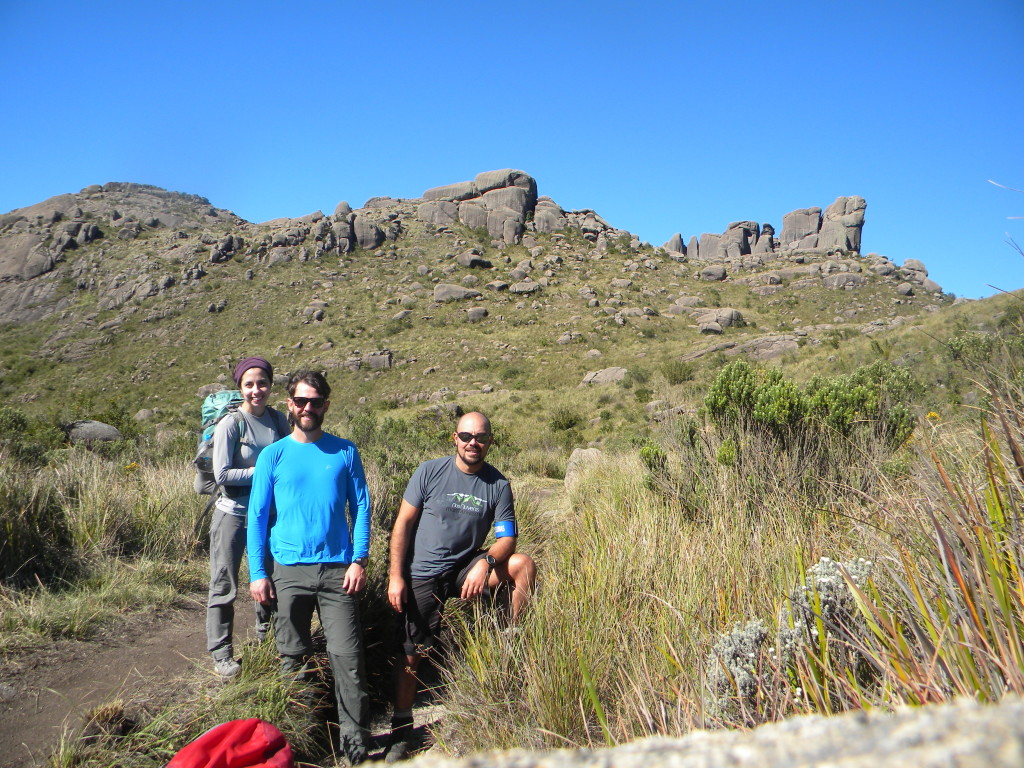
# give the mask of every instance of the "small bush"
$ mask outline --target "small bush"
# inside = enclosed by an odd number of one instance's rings
[[[677,360],[672,360],[665,363],[661,366],[661,371],[665,377],[667,383],[674,386],[693,380],[696,372],[696,367],[694,363]]]
[[[706,704],[709,716],[716,721],[731,724],[753,725],[761,721],[760,714],[767,669],[769,665],[766,659],[770,634],[763,620],[755,619],[742,626],[738,625],[730,632],[721,636],[714,646],[706,661],[707,676],[706,687],[707,691]]]
[[[647,441],[640,448],[639,454],[642,461],[649,471],[653,473],[661,473],[665,471],[667,460],[667,453],[663,448],[655,443]]]
[[[739,453],[736,440],[731,437],[727,437],[720,445],[716,454],[716,461],[721,465],[727,467],[734,467],[737,462]]]
[[[892,448],[902,445],[913,431],[916,422],[907,405],[910,397],[921,389],[906,369],[881,360],[859,369],[850,376],[814,377],[803,392],[792,382],[784,380],[780,371],[756,369],[743,361],[736,361],[723,369],[709,388],[704,400],[704,409],[718,425],[762,429],[778,438],[785,444],[826,431],[848,438],[857,429],[865,428]]]
[[[831,676],[839,673],[864,688],[872,679],[872,665],[860,649],[861,638],[868,636],[868,627],[847,578],[858,588],[867,590],[874,566],[871,561],[860,558],[839,564],[827,557],[822,557],[819,562],[809,568],[804,581],[791,590],[779,618],[779,652],[788,667],[797,662],[797,656],[805,656],[814,667],[826,659]]]
[[[37,419],[30,419],[18,409],[0,405],[0,450],[14,460],[31,465],[40,466],[46,463],[47,454],[64,443],[64,434],[55,426]]]
[[[582,424],[583,420],[582,416],[574,410],[564,407],[559,407],[553,414],[548,423],[551,429],[560,432],[572,430],[576,428]]]

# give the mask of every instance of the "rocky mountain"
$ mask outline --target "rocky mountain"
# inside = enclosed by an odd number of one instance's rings
[[[884,255],[859,253],[867,202],[858,196],[841,197],[826,207],[801,208],[781,215],[781,227],[747,220],[731,223],[723,233],[677,236],[658,248],[611,224],[593,210],[567,210],[540,193],[534,177],[508,168],[426,190],[419,199],[373,198],[354,210],[344,201],[332,212],[252,223],[197,196],[131,183],[96,185],[0,215],[0,337],[11,350],[0,362],[0,381],[6,394],[25,400],[23,384],[56,364],[75,363],[81,373],[104,371],[117,359],[119,375],[145,382],[172,345],[200,377],[219,371],[245,347],[328,368],[376,373],[409,366],[418,371],[393,382],[393,395],[407,402],[472,385],[472,368],[499,361],[514,369],[548,349],[562,348],[560,373],[581,382],[589,375],[645,357],[697,360],[709,353],[772,360],[836,338],[884,332],[953,301],[914,259],[898,265]],[[430,372],[446,382],[423,389]],[[256,327],[248,316],[255,307],[262,318]]]
[[[330,216],[317,212],[295,219],[283,218],[255,224],[211,205],[207,199],[129,182],[90,186],[75,194],[64,194],[0,216],[0,321],[18,324],[35,321],[62,309],[74,295],[57,290],[61,280],[71,277],[78,291],[98,291],[100,307],[108,309],[202,279],[210,266],[232,259],[269,264],[347,254],[357,249],[376,251],[401,240],[412,219],[427,224],[435,236],[447,234],[453,225],[486,231],[496,250],[521,243],[531,250],[539,246],[537,235],[577,231],[593,247],[587,256],[607,252],[610,242],[624,242],[633,253],[642,251],[638,236],[612,226],[593,210],[566,211],[548,197],[538,197],[536,180],[520,170],[482,172],[475,179],[425,190],[421,199],[372,198],[356,211],[343,201]],[[797,280],[796,289],[818,283],[833,289],[853,289],[865,284],[869,273],[887,279],[904,296],[918,291],[942,295],[921,261],[909,260],[900,267],[878,254],[859,254],[866,203],[861,197],[841,197],[826,208],[802,208],[783,215],[780,237],[770,223],[732,222],[723,233],[693,236],[685,246],[679,233],[651,255],[694,264],[694,274],[704,281],[745,280],[759,296],[777,294],[783,280]],[[155,278],[142,264],[135,274],[104,274],[104,257],[111,244],[134,241],[145,235],[163,235],[159,255],[187,263],[179,272]],[[463,266],[481,266],[486,260],[468,252],[458,256]],[[539,289],[528,283],[511,287],[514,292],[531,293]]]

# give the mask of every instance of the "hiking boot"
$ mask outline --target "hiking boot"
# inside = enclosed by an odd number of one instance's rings
[[[408,759],[418,746],[415,740],[415,732],[412,720],[392,723],[392,731],[389,744],[385,754],[385,762],[391,764]]]
[[[368,758],[368,753],[365,741],[361,738],[356,736],[344,735],[341,739],[342,752],[351,766],[355,766],[365,762]]]
[[[312,677],[312,671],[307,659],[303,656],[296,656],[282,655],[280,659],[280,666],[281,676],[287,680],[295,682],[304,683],[309,682]]]
[[[410,739],[396,740],[389,746],[385,754],[384,761],[388,764],[393,764],[408,759],[413,751],[413,748]]]
[[[231,657],[220,659],[214,659],[213,663],[215,672],[223,678],[232,678],[240,672],[240,664]]]

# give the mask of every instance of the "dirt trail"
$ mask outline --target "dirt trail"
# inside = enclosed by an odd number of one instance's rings
[[[83,725],[83,716],[89,709],[120,697],[136,700],[197,665],[213,674],[205,647],[205,593],[188,596],[180,608],[146,616],[134,616],[106,630],[98,638],[87,641],[58,641],[47,647],[0,658],[0,768],[37,768],[43,765],[64,734],[79,731]],[[544,518],[558,519],[564,500],[560,482],[540,483],[533,490]],[[241,588],[236,605],[236,646],[248,639],[252,604],[247,589]],[[442,714],[438,708],[418,702],[416,714],[417,726],[436,721]],[[386,730],[387,722],[380,722],[376,730]]]
[[[93,707],[123,695],[127,698],[143,695],[148,687],[184,672],[197,663],[205,664],[205,595],[189,597],[184,607],[155,616],[135,617],[91,641],[61,641],[41,650],[15,654],[0,662],[0,768],[32,768],[43,765],[65,731],[80,730],[84,713]],[[239,616],[248,616],[252,610],[243,603],[238,606]]]

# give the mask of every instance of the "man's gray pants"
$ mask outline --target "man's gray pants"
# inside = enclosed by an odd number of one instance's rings
[[[227,513],[215,508],[210,527],[210,578],[207,607],[206,628],[208,650],[217,661],[233,657],[234,602],[237,595],[239,569],[246,544],[246,517]],[[264,635],[269,627],[271,609],[256,603],[256,630]]]
[[[278,650],[286,667],[313,654],[311,627],[313,611],[317,611],[324,630],[329,658],[334,680],[340,735],[352,737],[366,745],[369,739],[368,723],[369,701],[366,682],[364,646],[359,610],[359,596],[346,594],[343,583],[348,564],[337,563],[286,565],[274,561],[272,579],[277,599],[277,611],[275,621],[275,636]]]

